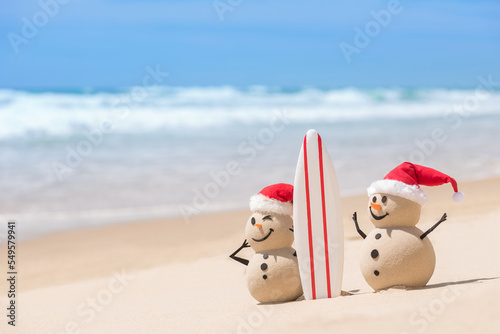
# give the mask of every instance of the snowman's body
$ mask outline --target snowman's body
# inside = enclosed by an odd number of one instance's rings
[[[360,252],[359,262],[361,271],[367,283],[376,291],[394,286],[417,287],[425,286],[430,279],[434,271],[436,259],[433,247],[428,237],[422,237],[424,232],[415,226],[420,219],[421,205],[405,198],[384,193],[377,193],[372,196],[369,201],[368,211],[370,219],[376,228],[365,237]]]
[[[291,301],[296,299],[302,295],[302,290],[297,258],[294,248],[291,247],[294,241],[293,226],[293,220],[291,216],[287,214],[280,214],[265,212],[253,212],[247,223],[245,231],[247,241],[249,246],[256,252],[249,261],[246,274],[247,286],[252,296],[261,303],[265,303]]]
[[[249,262],[246,275],[248,289],[252,296],[257,300],[263,303],[274,302],[281,302],[295,300],[303,294],[300,279],[297,259],[295,251],[292,247],[280,248],[282,249],[265,250],[257,252],[253,255]]]
[[[250,200],[250,207],[252,214],[248,220],[245,229],[246,238],[242,246],[229,256],[233,259],[248,266],[246,274],[247,285],[250,293],[256,300],[262,303],[268,303],[292,301],[303,295],[296,253],[292,246],[294,241],[293,218],[293,186],[288,184],[280,183],[263,188],[257,195],[253,195]],[[238,252],[245,247],[252,247],[255,253],[250,260],[237,257]]]
[[[408,226],[393,227],[388,227],[376,228],[367,235],[362,245],[360,252],[360,266],[363,275],[368,284],[375,290],[380,290],[391,286],[402,285],[409,287],[418,287],[425,286],[431,277],[434,271],[436,258],[433,247],[428,238],[419,239],[423,232],[416,227]]]
[[[438,226],[447,219],[446,212],[437,223],[424,232],[415,227],[419,222],[422,205],[429,200],[419,185],[438,186],[450,182],[454,190],[453,199],[458,202],[462,201],[464,197],[463,193],[459,192],[456,180],[449,176],[433,169],[408,162],[404,162],[391,171],[381,180],[375,181],[368,187],[367,192],[369,197],[368,210],[369,218],[376,228],[367,235],[360,229],[357,220],[357,213],[353,217],[357,231],[364,240],[360,253],[360,265],[363,276],[369,285],[376,291],[394,286],[419,287],[425,286],[430,279],[434,271],[436,259],[433,247],[427,236]]]

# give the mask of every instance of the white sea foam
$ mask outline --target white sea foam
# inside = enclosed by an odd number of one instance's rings
[[[350,88],[331,90],[323,90],[308,88],[292,91],[262,87],[252,87],[244,90],[231,87],[154,87],[148,90],[145,98],[138,100],[132,90],[117,92],[76,93],[30,92],[7,90],[0,90],[0,138],[5,139],[27,135],[46,136],[66,136],[78,133],[81,129],[98,127],[102,120],[112,120],[115,133],[136,133],[167,130],[174,131],[185,129],[204,129],[222,125],[255,124],[267,122],[269,113],[276,108],[286,108],[291,122],[345,122],[376,119],[407,119],[441,117],[455,106],[461,106],[467,98],[474,97],[474,90],[413,90],[393,89],[361,90]],[[480,103],[479,107],[474,111],[476,115],[483,115],[499,113],[500,93],[495,93]]]
[[[67,92],[31,92],[0,89],[0,215],[6,219],[17,219],[23,222],[20,232],[28,237],[66,229],[92,227],[111,222],[182,215],[182,208],[192,207],[197,213],[246,207],[249,196],[267,185],[277,182],[292,183],[298,151],[305,132],[310,128],[316,128],[322,136],[336,167],[342,195],[362,192],[370,182],[382,177],[403,160],[411,160],[444,171],[461,180],[500,175],[500,152],[497,145],[500,140],[500,93],[494,92],[474,105],[475,90],[420,89],[416,90],[394,89],[363,90],[352,88],[323,90],[314,88],[290,89],[257,86],[244,89],[229,87],[151,87],[142,101],[134,100],[134,90]],[[106,119],[114,125],[89,152],[80,156],[80,161],[60,180],[53,169],[54,162],[67,165],[69,150],[77,151],[80,143],[90,143],[84,133],[98,129]],[[241,169],[238,175],[232,176],[228,185],[220,187],[215,195],[200,201],[199,195],[207,185],[214,184],[213,173],[224,171],[229,161],[236,161]],[[268,127],[276,109],[285,113],[286,125],[264,141],[258,137]],[[436,129],[441,135],[437,140],[432,136]]]

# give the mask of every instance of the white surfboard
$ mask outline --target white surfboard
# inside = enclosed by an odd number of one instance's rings
[[[314,130],[309,130],[306,135],[299,155],[294,184],[293,209],[295,243],[304,297],[308,300],[324,298],[332,298],[340,295],[342,282],[344,249],[343,225],[342,220],[340,196],[336,174],[332,161],[318,133]]]

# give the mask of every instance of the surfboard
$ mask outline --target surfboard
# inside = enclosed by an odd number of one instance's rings
[[[297,164],[294,185],[293,209],[295,246],[297,254],[301,281],[305,299],[309,300],[335,297],[341,295],[341,290],[343,270],[344,243],[340,196],[336,174],[332,161],[318,133],[311,129],[307,133],[304,139]]]

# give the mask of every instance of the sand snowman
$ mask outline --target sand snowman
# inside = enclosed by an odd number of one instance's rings
[[[292,245],[294,241],[292,212],[293,186],[286,184],[275,184],[262,189],[258,194],[251,197],[250,202],[250,207],[252,214],[247,223],[245,231],[246,239],[240,248],[229,256],[239,262],[248,266],[246,276],[248,289],[253,297],[261,303],[283,302],[295,300],[303,294],[300,278],[296,253]],[[255,252],[250,261],[236,256],[239,251],[246,247],[251,247]]]
[[[353,218],[358,232],[364,239],[360,252],[360,265],[362,273],[367,283],[376,291],[394,286],[419,287],[425,286],[433,274],[436,260],[433,247],[427,235],[446,219],[446,212],[438,222],[425,232],[416,227],[420,217],[421,207],[428,199],[421,189],[419,185],[436,186],[450,182],[454,190],[453,199],[458,202],[463,200],[463,193],[457,191],[457,183],[454,179],[436,170],[422,166],[405,162],[400,165],[387,174],[384,179],[374,182],[367,190],[369,198],[368,214],[375,227],[367,236],[359,227],[355,212]]]

